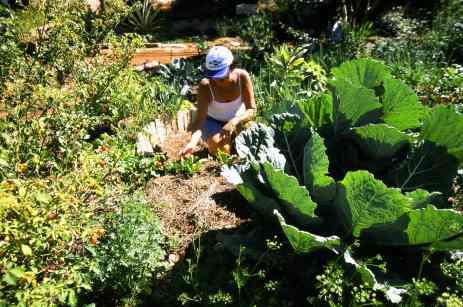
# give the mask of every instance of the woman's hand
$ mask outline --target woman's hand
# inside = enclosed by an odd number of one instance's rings
[[[182,157],[187,157],[191,156],[192,153],[195,147],[195,146],[189,143],[180,151],[181,158]]]
[[[223,126],[222,130],[222,134],[227,137],[231,137],[232,135],[236,130],[236,128],[239,123],[239,119],[237,118],[232,118],[228,123]]]

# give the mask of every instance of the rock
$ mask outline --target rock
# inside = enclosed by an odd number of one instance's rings
[[[87,0],[87,4],[88,4],[92,12],[97,13],[98,13],[101,7],[101,3],[100,0]]]
[[[180,258],[178,255],[174,254],[169,254],[168,258],[169,262],[174,263],[178,262]]]
[[[160,62],[156,60],[150,60],[152,61],[148,61],[142,64],[138,65],[135,66],[135,70],[140,72],[143,71],[148,71],[153,69],[159,66],[160,64]]]
[[[331,30],[331,33],[330,37],[332,41],[332,42],[336,43],[341,42],[344,36],[342,22],[341,20],[337,20],[334,24]]]
[[[152,5],[158,7],[162,11],[167,11],[171,9],[175,0],[151,0]]]
[[[136,146],[137,150],[137,153],[141,155],[147,155],[155,153],[148,137],[143,133],[138,133],[137,138]]]
[[[236,5],[236,11],[235,9],[236,15],[243,16],[248,16],[252,15],[257,14],[257,5],[255,4],[250,4],[244,3]]]

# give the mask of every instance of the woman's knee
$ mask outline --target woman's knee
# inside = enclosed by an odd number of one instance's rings
[[[209,153],[214,154],[215,154],[220,150],[224,152],[229,153],[231,152],[231,147],[229,138],[225,138],[219,134],[217,134],[210,136],[207,140],[208,149]]]

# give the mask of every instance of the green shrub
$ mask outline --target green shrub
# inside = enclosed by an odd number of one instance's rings
[[[100,158],[93,154],[82,152],[79,160],[75,161],[76,170],[72,173],[51,178],[19,180],[2,180],[0,184],[0,248],[0,305],[47,306],[69,305],[76,307],[79,295],[92,291],[91,282],[88,272],[95,262],[85,250],[96,230],[102,228],[95,223],[96,210],[100,204],[96,202],[88,202],[88,198],[103,195],[103,187],[99,182],[105,173],[99,162]]]
[[[153,280],[166,268],[164,245],[165,241],[158,219],[148,207],[140,196],[136,195],[122,201],[117,212],[106,215],[104,220],[105,230],[104,237],[97,249],[93,250],[97,264],[92,271],[94,282],[94,287],[97,292],[101,291],[107,295],[106,299],[122,299],[135,302],[137,296],[150,291]]]
[[[271,114],[282,112],[294,108],[298,101],[304,100],[326,90],[327,78],[325,70],[313,60],[304,58],[308,50],[302,47],[292,47],[286,44],[275,47],[272,53],[265,56],[265,64],[260,70],[255,80],[255,93],[259,111],[262,116],[269,118]]]
[[[264,52],[269,51],[275,43],[275,38],[273,28],[273,22],[270,14],[259,13],[261,14],[254,15],[248,18],[240,27],[240,31],[239,36],[251,45],[253,49],[254,53],[254,60],[258,59],[262,57]]]
[[[431,50],[435,53],[442,52],[447,60],[450,62],[454,60],[459,61],[459,63],[463,63],[463,52],[461,51],[463,48],[463,2],[460,0],[443,0],[441,3],[441,9],[439,9],[433,21],[432,28],[430,32],[425,35],[426,43],[424,47]]]
[[[120,246],[129,245],[130,235],[140,242],[158,243],[162,241],[158,224],[154,217],[141,209],[136,210],[130,204],[127,217],[108,213],[118,209],[119,199],[152,176],[155,161],[135,156],[134,144],[127,139],[134,128],[117,130],[122,125],[121,121],[131,117],[134,124],[143,124],[160,109],[150,108],[144,95],[145,83],[128,68],[130,56],[140,40],[135,36],[116,37],[113,30],[127,12],[125,1],[117,0],[106,3],[104,11],[98,15],[91,13],[83,1],[62,1],[44,2],[38,7],[31,5],[22,10],[9,11],[0,18],[0,131],[0,218],[0,305],[41,306],[82,305],[84,295],[92,302],[101,289],[110,289],[112,285],[102,284],[111,278],[111,270],[96,278],[93,269],[104,266],[122,271],[125,261],[131,257],[128,249],[126,255],[119,254],[109,263],[93,256],[111,252],[110,248],[99,250],[101,241],[109,229]],[[135,296],[145,279],[162,265],[163,252],[160,247],[155,251],[150,245],[147,253],[138,252],[134,257],[145,257],[140,268],[129,267],[127,277],[134,283],[127,283],[131,288],[121,295]],[[103,150],[103,146],[94,149],[90,141],[100,138],[103,132],[113,133],[116,129],[119,136]],[[111,48],[103,55],[101,42]],[[134,186],[128,188],[123,184],[133,182]],[[143,227],[152,233],[143,233]],[[139,223],[132,227],[130,222]]]

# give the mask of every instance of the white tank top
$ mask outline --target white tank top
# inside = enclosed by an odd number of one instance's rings
[[[219,121],[227,122],[233,118],[233,117],[243,115],[246,109],[245,105],[242,100],[241,75],[239,73],[238,78],[240,92],[240,96],[234,100],[229,102],[220,102],[215,99],[213,91],[210,83],[209,86],[211,93],[212,100],[208,107],[208,116]]]

